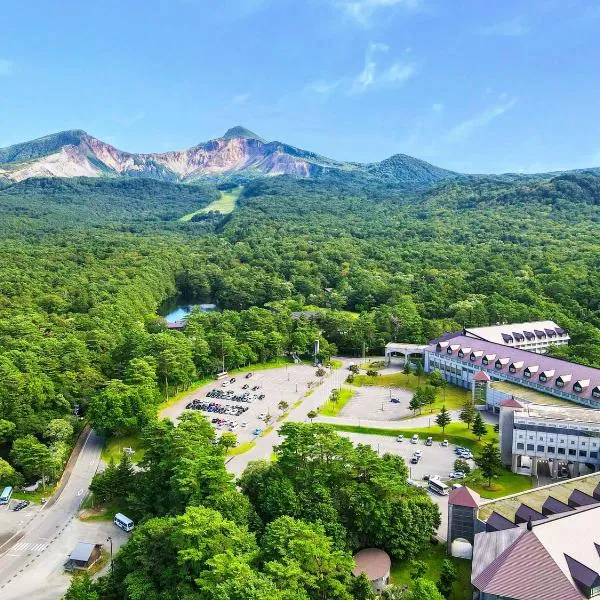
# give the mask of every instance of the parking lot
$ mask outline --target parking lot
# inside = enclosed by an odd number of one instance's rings
[[[408,406],[413,394],[410,390],[392,387],[366,386],[354,388],[355,394],[339,413],[338,417],[348,419],[382,421],[396,420],[413,415]]]
[[[235,374],[222,380],[216,380],[189,394],[174,405],[161,411],[161,416],[176,420],[184,410],[199,410],[211,421],[218,435],[229,430],[236,434],[240,443],[253,440],[267,425],[265,419],[270,414],[272,426],[282,413],[278,406],[281,401],[285,401],[291,409],[295,402],[304,396],[309,389],[309,384],[318,380],[315,367],[301,364],[253,372],[249,378],[246,373]]]
[[[0,548],[15,533],[20,530],[33,518],[37,515],[41,507],[41,504],[31,504],[25,508],[17,512],[12,509],[18,504],[19,500],[12,498],[8,505],[4,505],[0,506]]]

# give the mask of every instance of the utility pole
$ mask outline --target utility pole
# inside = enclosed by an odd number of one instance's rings
[[[113,541],[111,536],[108,536],[106,541],[110,541],[110,555],[111,573],[111,577],[114,577],[114,573],[113,552]]]

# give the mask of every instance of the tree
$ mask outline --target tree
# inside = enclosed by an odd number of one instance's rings
[[[430,372],[429,377],[429,384],[437,388],[437,387],[441,387],[443,381],[445,381],[441,371],[437,370],[434,370]]]
[[[409,593],[405,596],[405,600],[444,600],[444,598],[437,588],[435,583],[425,578],[420,578],[415,581]]]
[[[318,412],[316,410],[312,410],[307,413],[307,416],[310,420],[312,424],[313,419],[317,417],[318,416]]]
[[[359,374],[360,370],[360,368],[357,364],[353,364],[349,366],[349,370],[354,374]]]
[[[476,412],[477,412],[474,404],[472,400],[468,399],[463,405],[461,411],[459,415],[460,420],[466,423],[469,430],[475,416]]]
[[[414,559],[410,561],[410,575],[411,579],[415,580],[420,578],[424,576],[428,569],[428,564],[424,561]]]
[[[49,423],[44,434],[46,438],[55,441],[60,441],[65,442],[73,436],[73,427],[70,422],[65,419],[52,419]]]
[[[416,415],[417,410],[421,411],[423,405],[420,396],[416,393],[414,393],[409,403],[409,408],[413,411],[413,415]]]
[[[281,411],[282,415],[289,409],[289,403],[283,400],[281,400],[278,404],[278,409]]]
[[[62,600],[100,600],[100,596],[88,572],[84,572],[79,574],[75,574],[72,579],[68,591]]]
[[[406,376],[407,383],[412,372],[410,365],[408,362],[409,361],[406,361],[403,367],[402,373]]]
[[[230,432],[224,432],[219,438],[219,446],[223,448],[227,452],[230,448],[234,448],[237,443],[237,437],[234,433]]]
[[[487,434],[487,428],[485,423],[479,411],[476,411],[475,417],[473,422],[473,426],[472,428],[473,434],[477,436],[479,440]]]
[[[318,368],[316,371],[316,376],[319,377],[323,377],[326,375],[326,371],[322,368]]]
[[[469,464],[468,461],[464,460],[464,459],[459,458],[455,460],[453,467],[455,471],[464,472],[462,473],[469,474],[471,470],[471,468]]]
[[[11,439],[16,429],[16,424],[8,420],[0,419],[0,444],[4,443]]]
[[[425,372],[423,366],[420,362],[416,362],[415,373],[416,376],[418,381],[418,385],[420,385],[420,381],[423,376],[424,376]]]
[[[45,486],[45,478],[56,470],[56,465],[51,451],[47,446],[40,442],[32,434],[15,440],[11,452],[11,458],[16,465],[21,467],[23,474],[28,478],[32,478],[38,476],[42,476],[42,481]]]
[[[370,581],[363,572],[357,577],[353,577],[351,585],[351,596],[353,600],[376,600],[377,596],[374,592]]]
[[[436,424],[441,427],[443,433],[445,431],[445,427],[451,423],[451,417],[449,412],[444,405],[441,409],[435,420]]]
[[[8,462],[1,458],[0,459],[0,485],[6,485],[15,486],[21,483],[22,479],[21,475],[15,471],[15,470]]]
[[[480,455],[475,458],[475,462],[481,471],[482,475],[488,480],[488,487],[490,487],[492,478],[500,473],[503,468],[500,451],[497,445],[493,442],[487,442],[484,446]]]
[[[445,559],[442,563],[440,578],[437,585],[439,590],[446,598],[450,597],[454,583],[457,579],[458,575],[456,567],[450,559]]]

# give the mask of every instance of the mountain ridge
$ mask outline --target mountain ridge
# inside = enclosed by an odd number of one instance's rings
[[[63,131],[0,149],[0,181],[17,182],[31,178],[48,177],[145,177],[169,182],[186,183],[235,177],[290,175],[301,177],[317,177],[322,175],[351,173],[368,178],[382,178],[390,183],[415,187],[426,187],[439,181],[460,178],[461,174],[440,168],[410,156],[398,154],[379,162],[365,163],[339,161],[278,141],[268,141],[242,126],[236,126],[227,130],[223,136],[196,145],[184,150],[175,150],[158,153],[134,153],[121,150],[79,129]]]

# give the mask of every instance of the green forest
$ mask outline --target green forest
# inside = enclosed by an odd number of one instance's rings
[[[116,561],[115,578],[88,589],[99,598],[368,598],[360,580],[348,580],[348,554],[370,542],[386,548],[396,558],[410,558],[423,548],[438,517],[430,502],[407,489],[404,463],[347,444],[327,429],[287,426],[274,464],[255,464],[242,476],[239,492],[224,470],[224,452],[211,444],[212,430],[207,422],[195,418],[177,427],[156,420],[157,407],[166,396],[220,370],[270,360],[292,351],[308,357],[314,340],[319,338],[322,360],[334,355],[379,354],[388,341],[424,342],[444,332],[490,323],[553,319],[570,332],[572,343],[553,351],[572,360],[600,367],[600,255],[598,251],[600,176],[584,172],[542,177],[465,177],[410,191],[382,178],[354,179],[325,174],[317,179],[296,179],[288,176],[236,181],[220,186],[244,185],[236,210],[226,216],[210,211],[183,223],[178,219],[201,209],[220,197],[216,184],[182,185],[137,179],[34,179],[0,188],[0,484],[16,485],[59,476],[77,434],[85,421],[106,435],[140,432],[151,440],[142,475],[122,465],[118,484],[104,486],[128,497],[142,523]],[[156,311],[163,302],[177,295],[211,299],[221,310],[192,315],[184,332],[169,331]],[[325,570],[311,564],[299,538],[319,549]],[[297,464],[298,451],[321,455],[327,449],[327,469],[320,460]],[[164,507],[148,501],[148,489],[164,484]],[[383,512],[374,520],[370,507],[376,502]],[[293,313],[309,309],[314,316],[294,318]],[[414,530],[416,518],[427,526]]]

